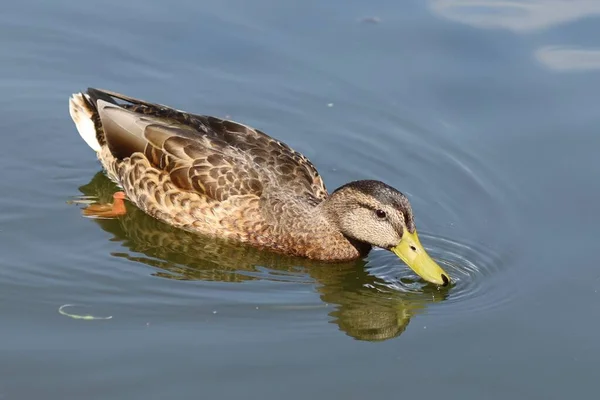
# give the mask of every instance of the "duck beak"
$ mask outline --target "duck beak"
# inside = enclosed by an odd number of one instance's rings
[[[417,274],[425,280],[432,283],[443,286],[447,286],[450,281],[449,276],[427,253],[421,244],[416,231],[411,234],[408,229],[404,229],[404,233],[399,244],[389,249],[394,253],[412,269]]]

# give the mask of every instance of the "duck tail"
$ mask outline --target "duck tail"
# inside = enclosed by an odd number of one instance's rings
[[[109,95],[100,90],[90,88],[84,93],[76,93],[71,96],[69,100],[69,107],[70,115],[73,120],[80,135],[83,139],[94,151],[99,152],[106,141],[104,137],[104,133],[98,112],[97,103],[99,99],[116,104],[115,100]]]

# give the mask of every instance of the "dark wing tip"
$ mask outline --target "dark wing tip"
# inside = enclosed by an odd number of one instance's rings
[[[101,99],[105,101],[113,104],[117,104],[117,103],[113,97],[106,91],[100,89],[92,88],[88,88],[87,93],[89,96],[94,105],[97,106],[97,102]]]

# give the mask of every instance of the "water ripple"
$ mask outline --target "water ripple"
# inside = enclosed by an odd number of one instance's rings
[[[444,237],[425,234],[421,234],[427,250],[431,255],[448,273],[453,281],[450,288],[439,288],[438,291],[448,291],[445,300],[429,310],[429,314],[437,314],[441,313],[455,315],[460,313],[483,312],[502,305],[514,298],[517,292],[516,277],[512,272],[508,264],[512,262],[511,258],[497,252],[480,244],[462,242]],[[430,285],[424,282],[408,268],[398,268],[398,260],[393,254],[382,251],[376,251],[374,256],[375,260],[368,266],[370,273],[381,278],[376,285],[376,289],[383,292],[421,293]]]

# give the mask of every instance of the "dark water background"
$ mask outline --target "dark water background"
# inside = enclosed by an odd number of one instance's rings
[[[600,2],[548,0],[482,1],[283,1],[268,0],[51,2],[29,0],[5,4],[0,15],[0,317],[0,399],[328,398],[446,398],[475,399],[595,397],[600,353],[600,267],[598,254],[600,187]],[[89,86],[102,87],[198,113],[225,116],[262,129],[307,155],[322,173],[330,190],[352,179],[378,178],[409,194],[424,244],[458,282],[447,292],[412,282],[410,274],[392,254],[376,250],[365,260],[331,267],[207,241],[166,227],[133,209],[120,220],[99,221],[84,218],[74,200],[109,199],[114,188],[73,126],[67,108],[68,96]],[[65,312],[113,317],[107,320],[75,320],[58,313],[63,304],[76,304]]]

